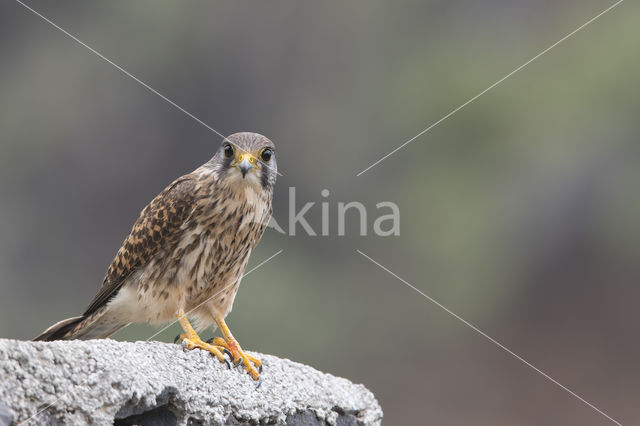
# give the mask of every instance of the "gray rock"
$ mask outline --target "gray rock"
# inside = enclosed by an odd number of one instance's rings
[[[259,424],[320,425],[377,425],[381,423],[382,411],[373,394],[364,387],[301,364],[267,355],[251,353],[263,360],[264,369],[260,388],[245,372],[229,369],[207,353],[199,350],[185,352],[179,345],[150,342],[127,343],[108,340],[44,342],[29,342],[0,339],[0,425],[30,420],[29,425],[59,424],[150,425],[250,425]]]
[[[4,403],[0,402],[0,426],[6,426],[10,425],[13,421],[13,415],[10,409]]]

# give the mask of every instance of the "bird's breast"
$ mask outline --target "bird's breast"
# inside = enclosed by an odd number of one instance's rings
[[[178,309],[190,310],[201,305],[225,315],[229,311],[252,250],[260,239],[271,212],[270,198],[250,190],[244,192],[228,193],[217,191],[218,197],[206,197],[198,199],[190,219],[183,225],[181,237],[175,246],[162,252],[136,276],[138,305],[145,313],[146,320],[153,323],[170,320]]]
[[[177,281],[185,283],[193,299],[208,297],[224,288],[238,284],[246,266],[250,252],[259,240],[270,215],[270,201],[251,190],[246,190],[241,196],[235,197],[231,196],[212,202],[210,207],[202,210],[202,214],[195,217],[185,233],[184,241],[180,242],[177,252],[184,248]]]

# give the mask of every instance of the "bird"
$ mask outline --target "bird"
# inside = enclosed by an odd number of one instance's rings
[[[147,323],[156,326],[178,319],[184,331],[178,338],[187,350],[199,348],[209,352],[229,365],[226,355],[238,366],[242,364],[247,373],[258,381],[263,366],[260,360],[244,352],[224,321],[230,312],[251,252],[260,240],[271,217],[273,193],[278,172],[274,143],[260,133],[242,132],[226,137],[210,160],[192,172],[176,179],[143,209],[109,267],[100,289],[82,315],[61,321],[48,328],[34,340],[43,341],[105,338],[131,323]],[[219,328],[222,336],[204,342],[195,331],[210,327]],[[188,321],[187,312],[192,317],[195,327]]]

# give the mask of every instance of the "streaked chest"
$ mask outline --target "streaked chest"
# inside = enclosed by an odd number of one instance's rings
[[[176,279],[188,284],[196,292],[214,286],[227,285],[241,276],[250,252],[259,240],[271,213],[270,199],[252,190],[247,190],[242,194],[233,193],[204,203],[199,213],[188,223],[182,238],[176,249],[176,254],[181,254]]]

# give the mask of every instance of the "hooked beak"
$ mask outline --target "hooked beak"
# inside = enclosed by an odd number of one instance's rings
[[[239,168],[242,174],[244,179],[246,175],[252,168],[256,167],[255,165],[256,161],[257,161],[255,157],[247,153],[245,153],[240,155],[235,165],[235,166]]]

